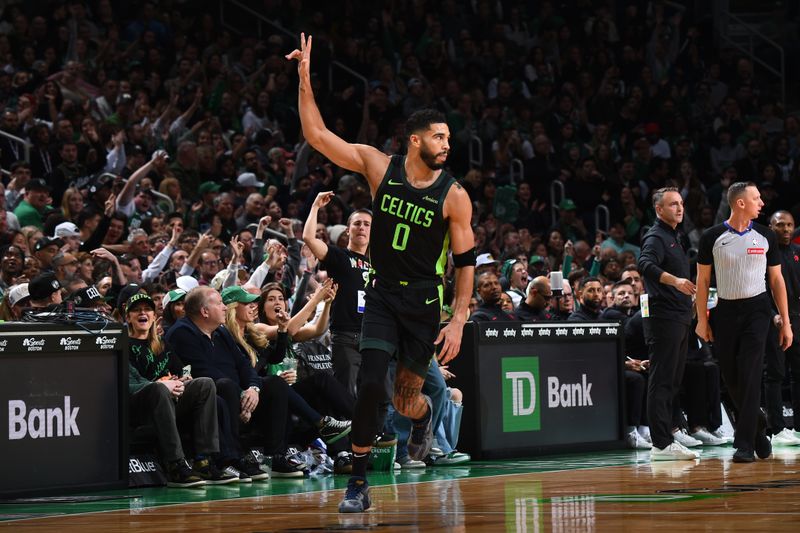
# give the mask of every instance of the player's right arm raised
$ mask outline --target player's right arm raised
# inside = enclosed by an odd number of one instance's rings
[[[308,143],[337,165],[365,176],[369,182],[371,190],[375,192],[388,167],[390,158],[372,146],[348,143],[327,129],[315,101],[311,85],[310,64],[312,37],[301,33],[300,50],[296,49],[285,57],[290,60],[294,59],[298,60],[299,87],[298,104],[303,134]]]

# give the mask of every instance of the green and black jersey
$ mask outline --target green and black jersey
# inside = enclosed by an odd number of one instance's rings
[[[151,350],[149,340],[141,339],[129,338],[129,362],[134,366],[141,376],[150,381],[156,381],[161,378],[170,374],[180,377],[182,372],[182,367],[181,362],[175,354],[165,348],[161,353],[156,354]]]
[[[370,241],[370,260],[379,280],[402,285],[415,282],[440,280],[444,273],[449,245],[449,225],[443,214],[443,203],[450,188],[456,180],[444,171],[432,185],[423,189],[415,188],[408,182],[405,171],[405,156],[394,155],[391,159],[388,169],[376,192],[373,208],[373,217]]]

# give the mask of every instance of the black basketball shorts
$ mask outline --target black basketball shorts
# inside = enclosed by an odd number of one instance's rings
[[[442,285],[431,282],[418,285],[394,286],[377,280],[374,284],[369,284],[365,297],[365,310],[362,322],[361,349],[379,349],[397,356],[398,363],[424,378],[435,350],[434,342],[439,332],[442,300]]]

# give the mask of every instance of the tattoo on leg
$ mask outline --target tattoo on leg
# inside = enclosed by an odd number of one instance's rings
[[[427,405],[423,397],[420,393],[423,383],[423,379],[404,369],[398,368],[397,375],[395,381],[393,402],[396,410],[401,414],[413,420],[421,419],[426,415]]]

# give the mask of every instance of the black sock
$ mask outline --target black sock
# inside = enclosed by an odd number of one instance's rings
[[[425,415],[420,419],[413,419],[412,421],[415,426],[422,426],[426,425],[428,421],[431,417],[432,416],[432,412],[431,408],[427,405],[426,401],[426,406],[427,410]]]
[[[370,454],[369,452],[361,454],[353,452],[352,476],[366,477],[366,473],[369,460]]]

